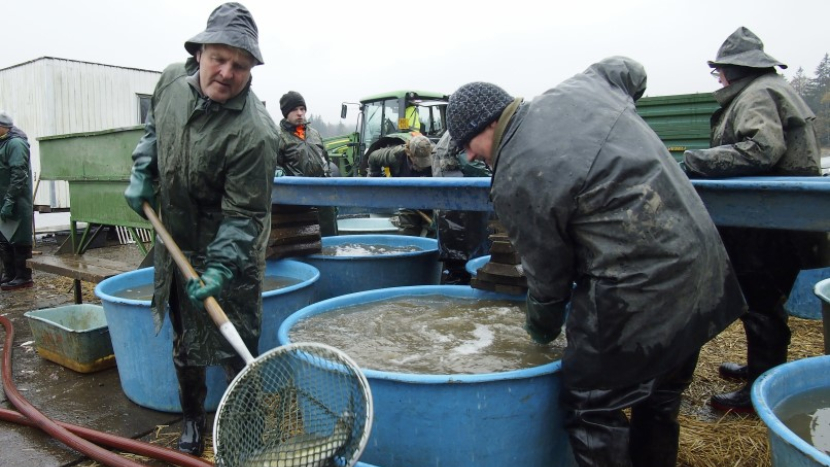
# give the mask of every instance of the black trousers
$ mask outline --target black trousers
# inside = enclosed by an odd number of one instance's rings
[[[747,360],[750,382],[768,369],[786,362],[791,335],[788,323],[788,315],[784,306],[800,270],[821,267],[819,250],[825,237],[823,233],[731,227],[720,227],[719,231],[750,310],[741,317],[747,338]]]
[[[565,425],[575,459],[580,467],[675,467],[677,458],[679,437],[679,424],[677,420],[683,392],[691,383],[699,355],[699,349],[668,372],[650,381],[626,387],[610,389],[592,389],[564,387],[559,398],[565,412]],[[627,408],[631,409],[630,421],[623,410]]]
[[[169,301],[169,308],[171,323],[173,330],[173,361],[179,387],[180,401],[185,418],[193,418],[204,417],[205,410],[204,405],[207,393],[206,380],[206,368],[202,366],[195,366],[190,363],[184,345],[180,345],[180,340],[185,328],[180,310],[180,300],[187,300],[183,286],[174,274]],[[223,363],[223,368],[229,384],[245,366],[245,362],[239,355]]]

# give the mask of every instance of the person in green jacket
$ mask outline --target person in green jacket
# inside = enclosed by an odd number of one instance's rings
[[[172,64],[165,69],[154,91],[143,135],[134,152],[131,179],[125,194],[129,206],[143,217],[142,202],[148,202],[158,210],[162,222],[203,281],[185,279],[165,247],[154,248],[155,283],[152,304],[157,331],[168,309],[173,330],[173,355],[184,418],[178,449],[197,456],[203,454],[205,427],[205,366],[223,365],[230,380],[244,367],[244,362],[223,337],[202,307],[205,298],[215,297],[253,355],[258,353],[266,246],[270,231],[271,191],[275,172],[278,130],[260,100],[251,89],[251,69],[264,62],[258,45],[258,29],[250,12],[238,3],[224,3],[211,12],[205,31],[185,42],[185,49],[192,55],[185,64]]]
[[[685,151],[682,165],[691,178],[715,178],[745,176],[782,176],[795,177],[820,175],[820,149],[814,127],[815,115],[799,95],[775,69],[788,67],[766,53],[761,39],[746,27],[740,27],[727,38],[719,50],[715,60],[707,62],[723,87],[713,93],[721,107],[711,117],[711,148]],[[739,389],[711,396],[710,405],[722,411],[753,412],[751,389],[753,382],[764,372],[787,361],[791,332],[788,325],[788,315],[783,306],[801,269],[810,269],[822,266],[819,253],[823,233],[721,226],[719,230],[749,306],[749,312],[741,317],[747,338],[747,364],[726,362],[719,367],[719,374],[726,379],[744,382]]]
[[[471,275],[466,269],[466,264],[471,259],[489,254],[490,245],[489,230],[490,213],[482,211],[463,211],[436,209],[433,214],[436,221],[439,258],[443,265],[440,283],[444,285],[470,285]],[[460,148],[450,136],[449,132],[445,132],[435,146],[431,154],[431,165],[432,177],[491,177],[492,173],[485,163],[479,160],[467,161],[465,148]]]
[[[393,177],[431,177],[431,154],[434,146],[427,137],[417,132],[412,132],[390,139],[390,144],[371,150],[367,157],[368,177],[375,177],[385,176]],[[390,220],[402,235],[435,237],[431,210],[399,209]],[[404,141],[399,144],[392,144],[393,141]]]
[[[3,264],[3,273],[0,277],[0,290],[7,291],[33,287],[32,270],[26,266],[26,259],[32,257],[33,238],[32,234],[33,204],[32,174],[30,163],[30,150],[27,136],[19,128],[15,127],[10,115],[0,111],[0,223],[4,224],[4,230],[9,238],[0,233],[0,258]]]
[[[295,91],[289,91],[280,98],[280,108],[284,118],[280,121],[279,128],[280,135],[277,160],[277,175],[292,176],[321,177],[332,177],[332,166],[319,132],[309,126],[306,116],[307,109],[305,100],[301,94]],[[318,211],[321,236],[334,236],[338,235],[337,222],[337,209],[333,206],[319,206]]]

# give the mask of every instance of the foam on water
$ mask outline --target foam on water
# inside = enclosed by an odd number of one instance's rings
[[[398,298],[342,308],[310,317],[295,324],[289,332],[291,341],[313,341],[325,343],[343,350],[365,368],[383,371],[422,374],[477,374],[502,372],[538,366],[559,359],[566,343],[563,336],[547,346],[535,344],[524,330],[524,302],[464,299],[437,295]]]

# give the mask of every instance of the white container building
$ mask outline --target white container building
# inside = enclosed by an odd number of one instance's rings
[[[16,126],[27,134],[31,147],[31,161],[34,180],[38,182],[41,169],[37,138],[74,133],[99,131],[116,128],[129,127],[141,124],[149,106],[149,99],[160,76],[161,72],[50,57],[42,57],[24,63],[0,69],[0,109],[7,111],[13,118]],[[69,208],[69,194],[68,185],[65,181],[44,180],[36,185],[35,204],[59,208]]]

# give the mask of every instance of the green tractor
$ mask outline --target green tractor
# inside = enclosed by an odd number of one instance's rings
[[[359,105],[359,112],[355,133],[323,139],[330,158],[339,167],[341,176],[365,176],[366,171],[365,155],[377,148],[403,143],[410,138],[412,134],[418,132],[436,142],[446,129],[446,107],[450,96],[441,93],[418,91],[397,91],[368,97],[361,100],[359,104],[343,103],[341,109],[341,120],[346,118],[349,105]]]

